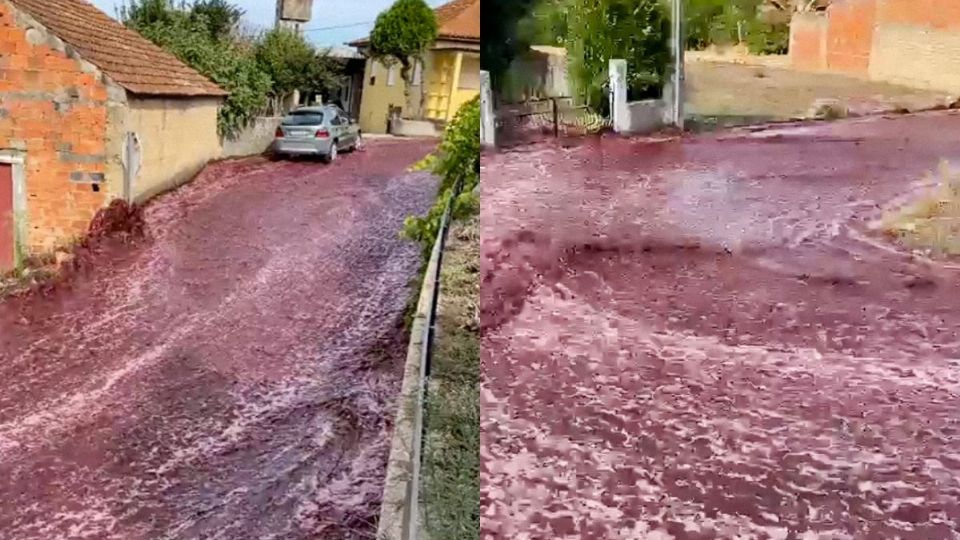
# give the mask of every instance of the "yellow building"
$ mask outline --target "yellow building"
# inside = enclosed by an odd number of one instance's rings
[[[402,118],[421,118],[441,124],[451,119],[461,105],[480,94],[480,0],[454,0],[435,9],[438,22],[438,39],[425,56],[423,65],[417,67],[414,71],[409,103],[405,103],[405,84],[400,75],[400,65],[387,66],[369,58],[366,63],[359,118],[361,129],[367,133],[386,133],[391,112],[399,108]],[[365,39],[350,44],[365,52],[370,42]]]

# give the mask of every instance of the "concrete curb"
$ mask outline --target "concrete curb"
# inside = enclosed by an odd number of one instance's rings
[[[397,401],[397,407],[377,534],[377,540],[405,540],[408,536],[412,519],[420,520],[420,516],[410,516],[412,499],[417,495],[418,487],[415,482],[414,464],[415,447],[420,439],[416,434],[418,416],[422,414],[420,396],[422,381],[422,359],[429,314],[435,289],[437,285],[435,278],[441,252],[442,242],[437,237],[424,276],[424,282],[420,292],[415,316],[412,323],[401,391]]]

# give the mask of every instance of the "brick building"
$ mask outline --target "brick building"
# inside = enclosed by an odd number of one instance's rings
[[[21,256],[50,250],[82,236],[94,214],[113,199],[141,200],[193,176],[208,160],[220,156],[220,142],[217,132],[217,112],[226,93],[196,71],[83,0],[0,0],[0,270],[11,268]]]
[[[960,92],[960,0],[834,0],[825,11],[795,14],[791,23],[790,57],[792,65],[798,69],[836,72],[917,87]]]

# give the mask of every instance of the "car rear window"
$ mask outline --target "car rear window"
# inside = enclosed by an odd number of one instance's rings
[[[323,123],[324,117],[323,112],[293,112],[283,119],[282,124],[286,126],[302,126],[319,125]]]

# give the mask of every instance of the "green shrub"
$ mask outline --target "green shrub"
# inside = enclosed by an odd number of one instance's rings
[[[730,45],[737,44],[741,38],[753,54],[782,54],[786,52],[789,44],[789,23],[784,21],[773,23],[763,20],[758,9],[763,5],[763,0],[688,0],[685,20],[686,26],[686,42],[689,49],[703,49],[710,45]]]
[[[519,33],[518,26],[537,0],[485,0],[481,13],[482,38],[481,43],[481,69],[489,71],[493,88],[499,91],[511,63],[516,56],[526,50],[530,43]]]
[[[436,239],[447,202],[453,195],[458,184],[462,179],[461,192],[452,202],[452,219],[461,219],[479,212],[479,195],[474,191],[479,182],[480,141],[478,136],[480,128],[480,106],[479,96],[461,106],[454,119],[446,128],[443,139],[432,162],[432,171],[440,177],[441,183],[435,203],[425,216],[411,216],[406,219],[402,236],[421,244],[425,258],[429,258],[430,252]]]
[[[271,95],[278,100],[283,100],[297,90],[313,94],[325,94],[337,85],[333,61],[319,53],[300,33],[284,28],[276,28],[263,35],[254,45],[254,53],[258,66],[272,80]]]
[[[757,20],[755,20],[747,25],[745,40],[751,52],[755,54],[785,54],[788,52],[790,36],[789,33],[789,24],[773,24]]]
[[[219,133],[224,136],[232,135],[243,129],[254,117],[264,112],[268,103],[268,96],[282,98],[297,90],[323,94],[336,85],[333,64],[296,33],[284,30],[273,30],[261,36],[241,37],[237,29],[244,11],[227,0],[198,0],[192,3],[167,0],[127,0],[119,10],[120,18],[125,24],[203,74],[229,93],[218,117]]]
[[[219,113],[218,126],[221,135],[230,135],[240,130],[265,107],[272,83],[270,77],[261,70],[251,49],[234,40],[228,35],[216,34],[223,32],[222,22],[212,25],[206,13],[189,11],[189,6],[175,7],[167,0],[138,0],[126,5],[120,12],[124,23],[222,87],[229,95]],[[205,6],[209,4],[205,2],[198,5]]]
[[[627,60],[627,81],[628,99],[635,100],[659,96],[671,58],[669,50],[669,20],[661,0],[570,0],[569,8],[567,46],[569,52],[571,81],[589,106],[605,111],[608,106],[603,89],[609,78],[609,60],[618,58]]]
[[[703,49],[717,42],[719,37],[726,44],[730,37],[729,30],[723,27],[722,19],[727,0],[688,0],[685,13],[685,35],[687,48],[695,50]]]

